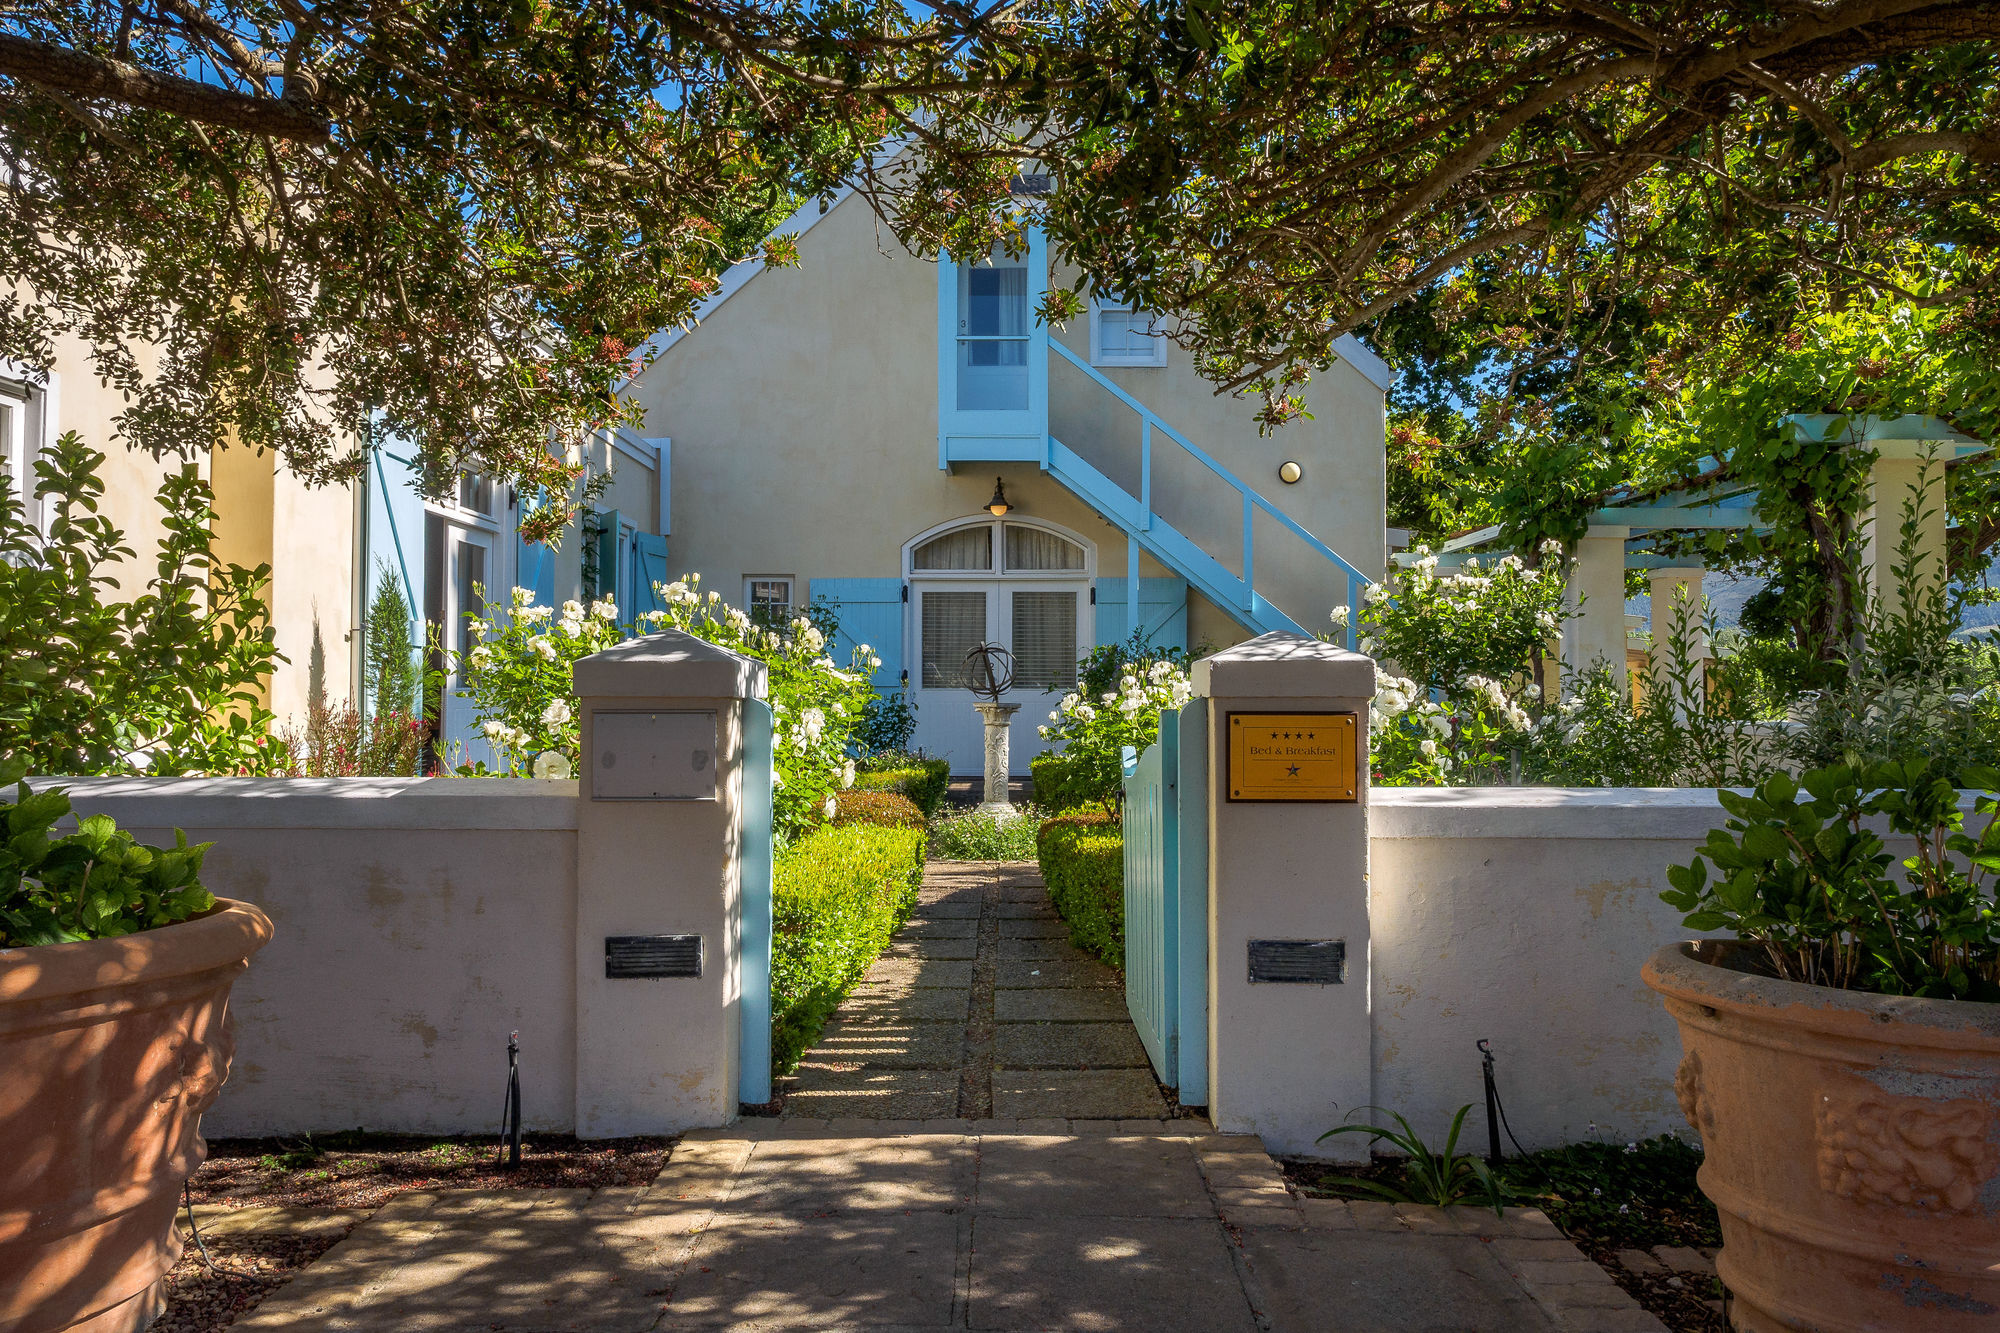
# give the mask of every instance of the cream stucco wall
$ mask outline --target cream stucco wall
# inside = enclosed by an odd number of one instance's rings
[[[758,274],[664,352],[630,388],[646,410],[643,435],[673,438],[671,565],[675,572],[696,571],[725,596],[740,597],[743,576],[896,577],[906,540],[941,523],[979,513],[999,472],[1020,514],[1072,529],[1095,546],[1099,576],[1122,577],[1127,558],[1124,535],[1031,464],[970,467],[954,475],[937,468],[937,266],[902,252],[862,201],[850,196],[799,238],[801,267]],[[1217,398],[1177,349],[1168,369],[1114,371],[1119,381],[1374,577],[1383,566],[1382,394],[1348,366],[1337,367],[1309,390],[1317,417],[1262,440],[1246,402]],[[1160,509],[1234,568],[1240,549],[1240,503],[1233,491],[1194,486],[1161,450]],[[1337,596],[1297,543],[1265,519],[1258,528],[1260,584],[1313,629]],[[1133,415],[1096,385],[1084,392],[1051,373],[1051,422],[1058,439],[1088,456],[1116,452],[1117,417]],[[1244,632],[1214,608],[1190,606],[1190,642],[1235,643]],[[1286,457],[1301,460],[1307,477],[1295,488],[1277,482],[1275,468]],[[1057,335],[1082,348],[1087,320]],[[1170,573],[1148,558],[1142,576]]]
[[[193,462],[215,491],[217,555],[248,567],[269,562],[273,572],[267,595],[279,650],[289,659],[273,676],[267,700],[281,723],[301,722],[313,680],[322,678],[328,696],[338,702],[355,689],[353,656],[355,536],[355,494],[342,486],[309,488],[271,456],[224,448]],[[137,553],[113,570],[119,597],[139,597],[153,575],[157,544],[164,532],[157,495],[166,476],[187,464],[176,458],[157,459],[118,434],[115,419],[124,406],[122,395],[97,380],[87,345],[78,338],[58,337],[53,367],[54,405],[52,437],[74,429],[88,446],[106,456],[99,475],[105,486],[100,511],[125,533],[125,544]],[[142,373],[150,372],[153,358],[144,346],[137,349]]]

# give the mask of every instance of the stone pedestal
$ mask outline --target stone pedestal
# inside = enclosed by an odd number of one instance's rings
[[[1018,813],[1009,800],[1010,760],[1010,721],[1020,708],[1019,704],[981,703],[974,705],[984,720],[984,800],[979,809],[1005,817],[1010,817]]]

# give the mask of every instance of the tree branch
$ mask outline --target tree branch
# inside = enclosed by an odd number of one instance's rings
[[[0,33],[0,74],[39,88],[76,97],[110,100],[248,134],[313,143],[331,140],[331,124],[307,108],[289,101],[250,95],[25,38]]]

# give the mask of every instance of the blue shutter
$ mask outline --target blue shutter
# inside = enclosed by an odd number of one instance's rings
[[[813,578],[810,585],[811,599],[828,601],[836,606],[840,629],[829,656],[844,669],[858,645],[866,643],[882,661],[873,678],[878,693],[889,693],[904,687],[903,625],[904,621],[903,582],[896,578]]]
[[[410,610],[414,653],[423,650],[424,562],[425,512],[416,470],[411,464],[416,451],[404,442],[388,438],[375,447],[367,480],[367,538],[363,576],[365,587],[364,614],[385,582],[392,577],[399,583]],[[364,710],[372,710],[373,699],[364,701]]]
[[[1187,645],[1187,584],[1180,578],[1146,578],[1140,580],[1139,608],[1142,628],[1147,642],[1156,647],[1185,649]],[[1129,638],[1127,584],[1124,578],[1100,578],[1096,583],[1096,641],[1098,645],[1121,644]]]
[[[525,541],[518,536],[519,521],[516,522],[517,555],[515,585],[530,590],[534,604],[553,607],[555,603],[555,578],[558,553],[545,543]],[[541,507],[545,500],[538,492],[532,499],[524,493],[519,500],[519,519],[524,519]]]
[[[664,602],[657,593],[656,586],[670,581],[667,572],[667,542],[664,537],[648,533],[635,533],[633,539],[633,585],[631,601],[627,614],[636,629],[643,633],[652,628],[640,622],[640,617],[652,611],[664,609]]]

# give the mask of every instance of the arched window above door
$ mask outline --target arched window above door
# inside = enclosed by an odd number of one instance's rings
[[[1082,575],[1086,570],[1087,552],[1081,543],[1049,527],[1015,521],[976,520],[921,539],[911,546],[909,568],[913,574],[968,574],[1037,577],[1061,574]]]

